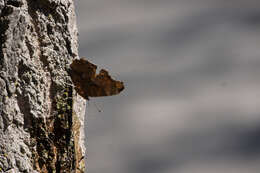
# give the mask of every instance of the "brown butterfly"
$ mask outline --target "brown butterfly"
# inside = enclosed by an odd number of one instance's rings
[[[78,93],[80,95],[86,99],[88,100],[88,97],[109,96],[118,94],[124,89],[124,85],[123,82],[117,81],[112,79],[107,71],[103,69],[100,70],[99,74],[96,75],[96,72],[97,66],[91,63],[82,57],[81,59],[75,59],[70,66],[71,68],[70,72],[69,72],[75,87],[75,89]]]

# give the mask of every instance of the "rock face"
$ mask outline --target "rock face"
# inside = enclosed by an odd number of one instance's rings
[[[25,173],[42,172],[77,172],[75,173],[84,172],[84,155],[85,151],[84,144],[84,133],[83,129],[85,106],[85,102],[81,97],[76,95],[72,85],[71,80],[67,72],[70,64],[78,55],[77,30],[74,9],[74,5],[72,0],[0,0],[0,113],[0,172],[8,172],[12,173],[21,172]]]

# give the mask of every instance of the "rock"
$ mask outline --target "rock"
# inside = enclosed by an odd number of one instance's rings
[[[26,172],[31,173],[52,171],[53,172],[84,172],[84,164],[80,159],[85,154],[84,137],[84,122],[85,102],[76,96],[66,69],[73,59],[77,58],[78,54],[77,31],[73,1],[69,0],[0,0],[0,113],[0,172]],[[78,128],[74,128],[76,123]]]

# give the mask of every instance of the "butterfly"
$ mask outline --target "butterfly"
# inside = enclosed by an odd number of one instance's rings
[[[98,75],[96,72],[97,66],[91,63],[87,60],[84,58],[80,58],[82,59],[75,59],[70,65],[70,69],[69,73],[76,90],[79,95],[88,100],[89,100],[89,97],[93,97],[108,96],[119,94],[124,88],[124,86],[123,82],[112,79],[108,72],[108,71],[101,69]]]

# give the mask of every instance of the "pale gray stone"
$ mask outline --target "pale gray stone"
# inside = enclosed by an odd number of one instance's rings
[[[73,0],[0,0],[0,172],[26,172],[30,173],[43,172],[47,169],[51,170],[55,173],[57,164],[63,162],[59,165],[62,172],[73,172],[79,169],[77,158],[85,153],[83,124],[84,126],[84,121],[85,101],[75,96],[75,92],[71,86],[71,80],[67,72],[69,64],[78,56],[78,45],[76,19],[74,9]],[[76,119],[81,125],[80,129],[74,129],[73,123]],[[57,105],[69,105],[64,109],[60,109]],[[70,97],[63,99],[64,92],[68,93]],[[84,166],[80,166],[80,170],[84,170]],[[72,107],[74,101],[73,110],[68,108]],[[73,134],[79,134],[78,138]],[[80,139],[76,143],[75,139]],[[56,163],[56,159],[60,159]],[[81,133],[74,131],[77,130]]]

